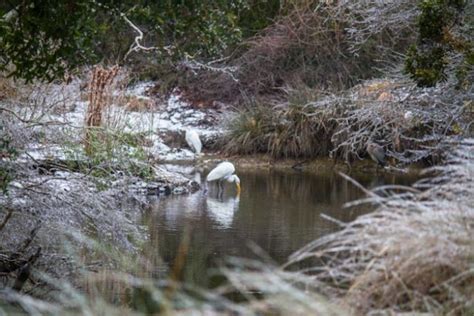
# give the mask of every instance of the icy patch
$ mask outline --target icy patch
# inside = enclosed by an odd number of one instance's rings
[[[187,175],[191,175],[196,172],[196,170],[195,166],[191,165],[186,165],[168,164],[164,164],[162,165],[161,165],[164,169],[171,172],[184,174]]]
[[[175,91],[174,92],[169,98],[167,104],[167,110],[172,110],[181,109],[190,106],[189,103],[186,102],[181,100],[181,96]]]
[[[25,152],[18,157],[18,159],[20,162],[31,159],[38,160],[54,159],[63,160],[67,160],[68,154],[64,149],[60,147],[55,145],[51,145],[31,144]]]
[[[148,110],[144,111],[129,111],[125,107],[113,104],[105,108],[102,115],[103,125],[116,130],[134,134],[143,133],[147,138],[151,138],[151,146],[143,148],[156,160],[165,161],[188,161],[197,158],[194,153],[185,148],[170,148],[157,135],[164,132],[183,133],[189,128],[193,128],[199,135],[203,143],[211,142],[223,132],[217,125],[222,116],[216,109],[197,109],[183,99],[179,90],[175,90],[166,102],[157,107],[163,109],[159,111]],[[71,142],[78,143],[84,135],[86,115],[89,102],[81,100],[80,89],[80,82],[77,80],[69,85],[51,85],[46,92],[44,90],[38,92],[47,104],[58,102],[64,102],[64,111],[48,113],[42,120],[46,122],[55,121],[58,125],[50,124],[46,130],[41,126],[38,135],[46,135],[50,143],[62,144],[65,139]],[[26,159],[30,155],[35,159],[67,159],[66,150],[56,146],[49,147],[37,145],[37,147],[31,146],[21,158]],[[148,90],[154,86],[153,82],[148,81],[135,84],[125,90],[125,95],[155,100],[146,95]]]
[[[125,93],[127,94],[125,95],[140,96],[146,96],[146,92],[155,85],[154,83],[150,81],[145,81],[147,82],[141,82],[136,84],[132,86],[127,88]]]
[[[196,155],[196,154],[187,149],[178,149],[174,148],[167,152],[161,152],[156,155],[156,158],[161,161],[164,162],[183,161],[187,161],[195,159]]]

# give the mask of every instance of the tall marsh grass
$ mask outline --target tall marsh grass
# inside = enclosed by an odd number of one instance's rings
[[[324,104],[315,105],[308,100],[306,95],[298,95],[294,94],[284,103],[261,102],[257,101],[251,102],[243,109],[239,111],[229,124],[229,132],[223,137],[224,151],[229,154],[244,154],[267,153],[276,158],[326,156],[332,148],[331,139],[326,136],[334,132],[335,124],[330,119],[335,115],[336,107],[328,107]]]
[[[380,312],[390,313],[407,312],[426,312],[438,315],[471,315],[474,310],[474,223],[474,142],[470,139],[466,144],[457,148],[448,165],[427,170],[427,172],[438,172],[437,176],[419,182],[416,186],[420,191],[408,190],[401,193],[393,193],[389,187],[375,189],[391,193],[386,197],[382,197],[374,192],[369,192],[369,198],[362,202],[376,203],[378,207],[374,212],[360,217],[354,221],[345,225],[341,231],[324,237],[309,244],[291,256],[288,267],[306,260],[312,260],[322,263],[306,271],[314,280],[324,284],[319,291],[338,298],[356,314]]]

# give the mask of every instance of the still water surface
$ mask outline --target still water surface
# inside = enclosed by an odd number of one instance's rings
[[[144,217],[144,224],[148,226],[150,233],[150,239],[144,250],[148,258],[153,257],[157,267],[172,268],[183,263],[179,273],[181,279],[204,286],[210,286],[209,268],[219,265],[228,255],[247,258],[260,258],[249,245],[256,245],[277,263],[283,263],[289,255],[314,239],[337,230],[338,225],[321,217],[323,213],[345,222],[351,221],[358,215],[371,210],[366,207],[362,209],[343,209],[342,204],[365,196],[353,185],[332,171],[317,174],[294,171],[238,171],[242,186],[241,196],[236,196],[235,185],[227,184],[222,198],[217,198],[217,188],[211,187],[206,195],[202,190],[193,194],[178,196],[171,196],[154,201]],[[350,175],[367,188],[371,188],[386,184],[410,185],[416,180],[415,176],[384,174],[359,173]],[[201,173],[193,173],[194,178],[201,179]],[[156,268],[164,274],[170,272],[162,268]]]

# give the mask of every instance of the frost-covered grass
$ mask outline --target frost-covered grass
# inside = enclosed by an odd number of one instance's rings
[[[92,130],[90,142],[94,152],[87,156],[84,149],[84,126],[87,103],[81,95],[81,80],[74,80],[70,85],[53,83],[25,85],[18,83],[14,92],[7,95],[0,102],[0,202],[0,287],[13,287],[35,297],[46,297],[52,287],[37,274],[33,275],[33,270],[48,274],[50,278],[66,283],[71,282],[76,287],[80,269],[91,269],[89,263],[83,266],[77,263],[76,258],[67,252],[72,248],[87,250],[77,241],[70,241],[68,235],[73,232],[97,238],[111,249],[133,255],[146,238],[145,229],[137,223],[146,202],[146,194],[183,193],[196,189],[196,184],[184,176],[167,171],[149,162],[149,154],[156,154],[147,149],[161,143],[161,139],[151,137],[163,127],[155,118],[160,114],[152,111],[130,112],[120,102],[122,96],[131,93],[143,93],[142,87],[126,92],[112,93],[109,99],[115,102],[105,108],[102,124]],[[184,126],[186,122],[173,123],[169,121],[167,125],[177,129]],[[69,247],[63,248],[65,242],[70,242]]]
[[[452,153],[448,165],[427,170],[439,174],[435,177],[420,182],[415,186],[424,191],[416,192],[411,189],[401,193],[392,193],[385,197],[381,197],[373,192],[369,192],[369,198],[364,201],[374,203],[379,206],[374,212],[360,217],[354,221],[346,224],[340,232],[329,235],[313,242],[294,254],[287,265],[288,267],[308,260],[319,263],[303,272],[315,281],[323,285],[320,290],[348,306],[357,314],[363,314],[371,312],[427,312],[439,315],[470,315],[474,309],[474,242],[472,237],[474,229],[474,141],[466,140]],[[375,190],[390,192],[392,189],[382,187]]]
[[[205,144],[207,139],[212,139],[221,132],[213,120],[218,120],[217,112],[209,109],[201,110],[184,101],[177,90],[166,101],[146,94],[153,85],[150,81],[127,87],[127,73],[124,71],[119,73],[117,81],[112,86],[106,97],[107,105],[103,110],[101,127],[95,127],[94,148],[94,158],[108,157],[124,161],[137,159],[145,162],[149,158],[154,161],[167,161],[192,160],[196,157],[192,152],[183,148],[175,148],[166,142],[162,135],[168,133],[184,137],[185,130],[190,127],[197,130]],[[88,160],[84,148],[86,111],[88,107],[86,74],[80,78],[76,78],[70,83],[43,83],[25,84],[0,77],[0,106],[2,134],[9,133],[14,136],[12,145],[17,149],[22,159],[31,156],[37,159],[72,159]],[[130,142],[131,138],[138,140]]]
[[[434,88],[418,88],[411,81],[399,78],[367,81],[349,90],[335,94],[330,94],[303,88],[288,90],[285,99],[273,101],[257,100],[240,109],[229,123],[229,129],[222,139],[225,151],[230,154],[244,154],[267,153],[275,157],[334,157],[350,162],[366,156],[366,146],[369,141],[375,142],[385,147],[388,155],[395,162],[403,165],[421,161],[427,164],[434,164],[440,161],[446,152],[447,147],[442,147],[442,141],[451,135],[468,135],[472,116],[470,109],[470,91],[456,90],[452,84],[440,85]]]

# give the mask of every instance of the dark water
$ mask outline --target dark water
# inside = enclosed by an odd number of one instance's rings
[[[323,213],[345,222],[353,220],[357,215],[370,211],[370,208],[356,209],[344,209],[340,207],[345,203],[365,196],[360,190],[332,171],[317,174],[294,171],[241,171],[237,173],[241,179],[242,189],[241,195],[237,197],[234,184],[227,184],[222,198],[217,198],[217,190],[213,187],[206,195],[201,191],[196,193],[182,196],[171,196],[154,202],[143,220],[150,230],[150,240],[144,249],[145,255],[150,258],[157,267],[156,271],[162,271],[163,276],[169,274],[168,268],[178,273],[180,279],[208,287],[212,282],[209,276],[209,268],[219,265],[228,256],[251,258],[260,258],[263,254],[256,254],[251,245],[256,245],[276,263],[283,263],[289,255],[314,239],[337,230],[338,225],[319,216]],[[416,180],[415,176],[365,173],[350,175],[368,189],[385,184],[395,184],[410,185]],[[194,174],[198,179],[201,174]]]

